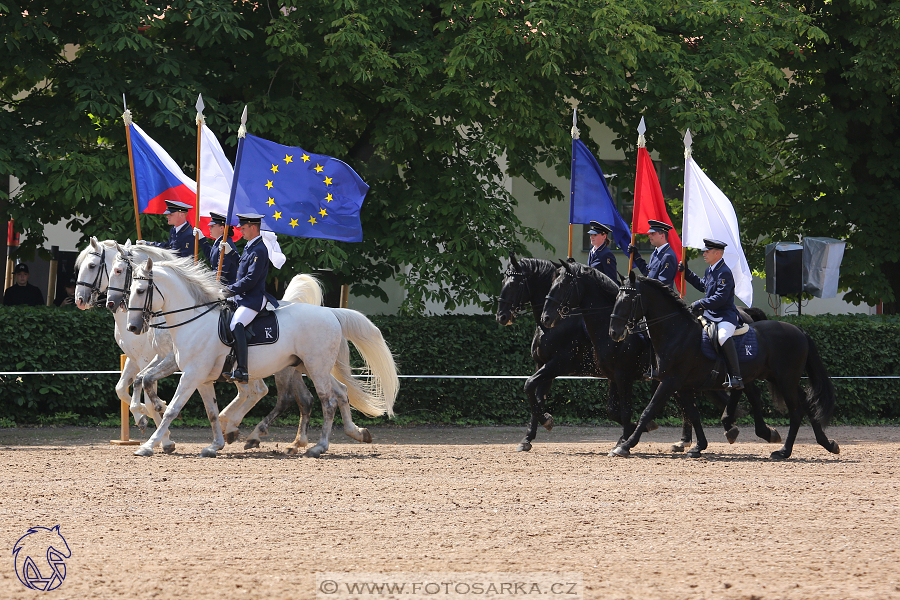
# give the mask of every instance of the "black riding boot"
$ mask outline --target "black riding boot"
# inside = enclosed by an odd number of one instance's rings
[[[730,380],[724,384],[724,387],[732,389],[743,389],[744,387],[741,376],[737,354],[733,339],[729,337],[722,346],[722,348],[726,361],[728,371],[730,375]]]
[[[243,324],[237,323],[233,331],[235,341],[234,345],[236,357],[236,365],[231,375],[230,379],[237,383],[247,383],[249,379],[247,366],[248,360],[248,352],[246,336]]]

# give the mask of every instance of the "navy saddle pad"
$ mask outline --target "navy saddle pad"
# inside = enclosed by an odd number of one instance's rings
[[[757,335],[754,328],[751,326],[748,332],[742,335],[731,337],[734,341],[739,363],[747,362],[755,359],[759,352]],[[705,328],[704,327],[701,342],[701,351],[708,359],[715,360],[718,358],[713,348]]]
[[[245,329],[247,336],[248,346],[266,345],[276,343],[279,337],[278,321],[275,312],[263,309]],[[233,333],[229,326],[235,310],[233,303],[229,303],[220,313],[218,332],[220,341],[227,346],[231,347],[234,343]]]

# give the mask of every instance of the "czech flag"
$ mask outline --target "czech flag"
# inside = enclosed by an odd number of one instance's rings
[[[165,200],[176,200],[196,207],[196,182],[184,174],[181,169],[162,147],[145,133],[138,125],[130,123],[132,159],[139,213],[162,214],[166,209]],[[188,223],[195,223],[194,208],[188,212]]]

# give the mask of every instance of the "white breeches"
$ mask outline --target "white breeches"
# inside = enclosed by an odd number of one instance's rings
[[[236,309],[230,324],[230,330],[234,331],[236,324],[240,323],[245,327],[255,318],[258,312],[245,306],[241,306]],[[732,332],[734,330],[732,326]]]
[[[717,323],[717,336],[720,347],[728,339],[734,334],[736,328],[735,325],[728,322],[723,321]],[[238,316],[236,312],[235,317]]]

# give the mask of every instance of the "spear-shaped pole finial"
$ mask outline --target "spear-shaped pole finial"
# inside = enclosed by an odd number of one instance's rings
[[[132,115],[130,111],[127,107],[127,104],[124,92],[123,95],[123,118],[125,126],[128,127],[132,124]]]
[[[203,112],[205,105],[202,98],[202,94],[198,94],[198,98],[195,107],[197,111],[196,120],[196,124],[201,124],[204,120],[203,116]]]
[[[241,117],[241,123],[238,132],[238,138],[245,138],[247,131],[246,126],[248,111],[246,104]]]
[[[571,133],[573,139],[579,139],[580,135],[579,129],[577,127],[577,107],[573,109],[573,120],[572,124]]]
[[[639,134],[637,144],[639,148],[645,147],[646,143],[644,134],[646,131],[645,118],[642,116],[639,124],[637,130]]]
[[[692,153],[691,147],[692,145],[692,136],[689,129],[687,129],[684,138],[685,151],[684,155],[686,159],[690,158]]]

